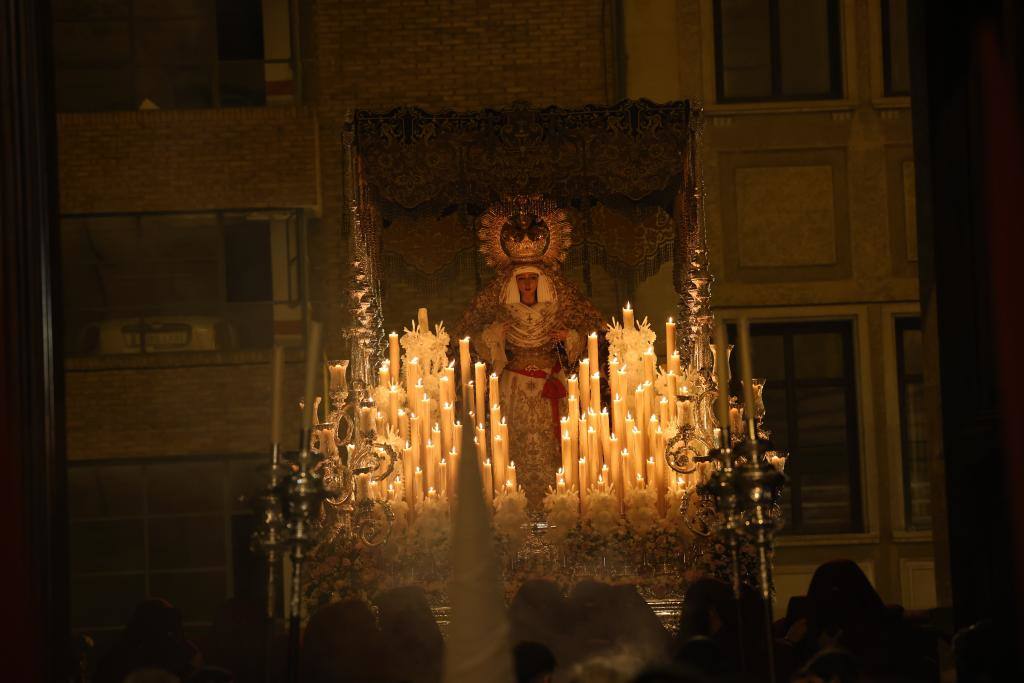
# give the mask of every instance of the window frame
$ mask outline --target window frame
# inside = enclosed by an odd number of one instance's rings
[[[184,216],[212,216],[217,234],[217,300],[184,302],[208,305],[227,317],[231,311],[238,311],[248,307],[269,306],[273,321],[277,305],[300,306],[306,299],[304,274],[308,267],[302,256],[302,246],[306,238],[304,231],[304,210],[295,208],[247,208],[186,211],[72,213],[60,214],[59,219],[63,236],[63,221],[111,218],[132,219],[139,230],[145,218]],[[232,301],[228,300],[225,246],[225,216],[264,215],[268,224],[270,244],[270,299],[265,301]],[[162,311],[160,304],[149,304],[126,308],[123,315],[117,316],[121,309],[110,306],[68,308],[66,300],[61,313],[67,319],[67,314],[95,313],[105,316],[130,317],[137,318],[144,331],[146,319],[179,314]],[[283,279],[287,282],[287,299],[274,299],[274,236],[273,232],[275,220],[285,220],[286,263],[289,271]],[[172,262],[177,263],[196,262],[213,263],[213,259],[147,259],[146,263]],[[167,352],[146,349],[143,330],[139,351],[130,355],[148,356]],[[75,345],[66,343],[66,355],[78,357],[99,357],[104,354],[83,354],[72,351]],[[78,266],[99,265],[97,261],[79,257],[69,263]],[[63,273],[69,262],[61,254],[62,285],[67,286]],[[134,310],[145,311],[137,315],[127,315]],[[240,350],[270,347],[241,347]],[[186,349],[180,349],[187,353],[202,353]]]
[[[795,539],[822,536],[845,536],[867,532],[863,486],[861,432],[863,425],[857,372],[855,319],[791,319],[787,320],[750,320],[750,333],[754,345],[758,336],[782,336],[785,373],[784,381],[786,410],[787,450],[796,458],[800,458],[796,390],[800,388],[829,387],[843,386],[847,420],[846,433],[846,449],[848,454],[850,522],[847,531],[800,531],[803,515],[801,486],[791,475],[782,496],[789,497],[790,516],[785,523],[785,537]],[[800,379],[795,376],[794,335],[822,332],[837,333],[842,337],[843,351],[843,380]],[[732,357],[733,376],[737,378],[738,358],[734,353]],[[773,419],[770,412],[766,418],[767,429],[772,429]],[[736,338],[731,331],[730,338]]]
[[[881,45],[882,91],[882,96],[886,98],[908,98],[911,94],[909,89],[905,91],[894,91],[891,84],[892,68],[892,52],[890,40],[891,26],[891,18],[889,8],[889,0],[879,0],[879,13]]]
[[[96,17],[52,18],[53,29],[60,24],[83,25],[115,20],[127,22],[130,54],[128,60],[76,68],[94,70],[127,69],[131,76],[130,90],[132,105],[127,108],[102,109],[98,111],[130,111],[140,109],[141,98],[138,92],[137,75],[141,69],[154,68],[164,71],[191,66],[208,69],[209,106],[181,106],[156,102],[159,109],[176,110],[199,109],[214,109],[226,107],[267,107],[269,99],[275,94],[268,92],[265,79],[262,104],[241,105],[237,104],[224,105],[221,73],[225,66],[244,64],[288,64],[292,69],[292,104],[299,104],[302,95],[298,90],[298,68],[295,45],[290,44],[298,33],[289,26],[290,49],[288,58],[236,59],[220,59],[218,52],[218,21],[216,0],[206,0],[204,8],[188,18],[204,18],[211,23],[210,39],[204,47],[204,56],[198,59],[194,65],[167,63],[162,60],[155,64],[140,64],[137,60],[136,50],[139,24],[145,22],[157,22],[171,20],[174,16],[150,17],[137,15],[132,3],[125,14],[111,17]],[[76,65],[64,64],[55,58],[53,66],[55,76],[67,68],[71,68]],[[58,113],[84,113],[97,110],[72,108],[67,110],[61,109]],[[288,14],[290,21],[295,21],[297,13],[290,10]],[[289,0],[290,7],[294,0]]]
[[[843,66],[842,18],[843,8],[839,0],[825,0],[828,6],[829,40],[829,68],[831,89],[828,93],[809,95],[784,95],[781,91],[781,53],[779,49],[779,15],[778,0],[767,0],[769,5],[769,43],[771,66],[771,95],[754,97],[729,97],[725,95],[723,59],[723,29],[721,0],[711,0],[712,10],[714,65],[714,92],[716,104],[731,105],[774,103],[827,102],[841,100],[845,95],[846,87]]]
[[[141,469],[141,510],[136,514],[125,513],[75,516],[69,509],[69,533],[73,533],[76,525],[107,522],[141,521],[143,532],[143,567],[134,569],[87,571],[77,571],[70,574],[69,579],[90,578],[143,577],[145,595],[139,596],[140,600],[152,597],[165,597],[152,594],[152,576],[177,575],[217,572],[224,572],[224,599],[235,594],[236,556],[232,528],[236,518],[255,517],[255,511],[240,509],[233,495],[232,478],[236,463],[269,463],[264,455],[242,454],[184,456],[173,458],[123,458],[70,461],[67,466],[72,470],[85,470],[101,467],[137,467]],[[157,520],[220,517],[224,527],[223,563],[217,565],[182,568],[152,568],[150,554],[151,522]],[[158,468],[179,464],[198,464],[220,465],[223,476],[221,483],[221,505],[218,511],[188,512],[151,512],[150,507],[149,486],[154,466]],[[108,626],[72,623],[71,628],[74,633],[99,634],[112,634],[123,630],[123,624]],[[213,622],[200,619],[182,619],[186,630],[207,629]]]
[[[910,464],[906,394],[907,379],[912,380],[923,386],[924,380],[924,372],[907,374],[905,367],[905,360],[903,338],[903,333],[909,330],[922,331],[922,322],[919,315],[895,315],[893,319],[893,332],[895,344],[895,378],[899,415],[899,446],[902,525],[902,529],[909,532],[931,533],[931,525],[927,528],[913,525]]]

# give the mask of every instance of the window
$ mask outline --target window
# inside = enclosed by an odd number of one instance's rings
[[[825,322],[756,324],[751,326],[754,373],[766,379],[763,395],[766,413],[765,424],[771,430],[774,446],[791,454],[785,469],[789,479],[783,498],[786,520],[784,533],[807,534],[862,532],[858,423],[851,322]],[[734,376],[739,362],[734,353],[732,360]]]
[[[56,0],[54,4],[54,51],[58,111],[95,111],[137,109],[144,106],[162,108],[199,108],[215,106],[261,106],[274,101],[291,102],[293,80],[288,0]],[[264,24],[264,12],[271,13]]]
[[[838,0],[714,0],[717,98],[719,102],[737,102],[783,100],[831,99],[842,97],[842,85]]]
[[[882,48],[883,54],[884,92],[885,96],[906,96],[910,94],[910,79],[907,4],[906,0],[881,0]]]
[[[922,337],[920,319],[916,318],[897,318],[896,324],[897,372],[899,400],[905,524],[908,530],[931,530],[930,477],[926,444],[926,421],[923,394]]]
[[[72,624],[75,631],[88,633],[96,640],[98,654],[115,640],[138,602],[149,597],[163,597],[180,609],[187,632],[197,634],[210,625],[220,604],[231,595],[258,600],[263,593],[261,559],[249,550],[250,535],[255,528],[255,517],[240,498],[263,490],[270,472],[266,458],[253,456],[209,458],[172,461],[74,462],[69,465],[70,540]]]
[[[78,355],[224,350],[268,347],[273,344],[274,303],[296,306],[299,302],[298,216],[296,212],[256,213],[221,212],[189,214],[124,214],[63,217],[61,221],[66,348],[69,354]]]

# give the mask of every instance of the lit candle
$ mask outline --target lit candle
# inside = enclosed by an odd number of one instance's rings
[[[414,491],[413,495],[416,503],[420,503],[423,499],[424,490],[423,485],[423,471],[420,467],[416,467],[414,473],[414,483],[413,487]]]
[[[645,424],[647,417],[645,413],[645,404],[643,392],[644,392],[643,385],[637,385],[633,393],[634,397],[634,403],[633,401],[636,422],[641,425]]]
[[[600,372],[595,371],[590,378],[590,403],[589,401],[588,411],[592,411],[599,412],[601,409]]]
[[[468,336],[459,340],[460,366],[460,378],[462,390],[463,410],[468,410],[468,385],[472,378],[471,372],[470,339]]]
[[[446,365],[441,379],[445,380],[445,388],[447,392],[445,398],[446,402],[452,403],[454,405],[456,400],[455,395],[456,380],[455,376],[454,359]]]
[[[672,317],[669,317],[665,324],[666,342],[666,363],[670,357],[676,352],[676,325]]]
[[[496,477],[500,477],[500,473],[505,472],[507,467],[503,451],[503,440],[501,434],[497,434],[493,439],[493,456],[494,473]]]
[[[398,384],[392,384],[387,391],[387,404],[388,422],[391,426],[392,429],[398,429]]]
[[[385,361],[381,363],[378,372],[378,386],[382,387],[390,385],[391,378],[390,365],[389,361]]]
[[[405,490],[408,495],[409,487],[413,481],[413,475],[415,466],[413,461],[414,457],[411,444],[407,441],[403,451],[402,464],[403,482],[406,482]],[[405,502],[411,507],[414,503],[410,496],[406,495]]]
[[[631,487],[634,480],[635,474],[634,470],[633,457],[628,448],[623,447],[620,452],[621,469],[621,478],[623,490],[623,497],[626,490]]]
[[[579,364],[579,375],[580,407],[584,413],[590,405],[591,395],[590,387],[591,377],[589,359],[582,359]]]
[[[445,403],[442,407],[440,424],[442,453],[446,454],[452,449],[453,445],[454,417],[454,406],[450,403]]]
[[[588,466],[585,458],[580,458],[578,462],[579,484],[579,491],[581,503],[581,507],[585,512],[588,502],[588,493],[589,483],[587,479],[588,470],[587,469]]]
[[[476,426],[475,431],[476,435],[474,441],[477,451],[478,462],[482,462],[489,459],[488,458],[487,436],[485,426],[481,423]]]
[[[389,345],[389,362],[390,376],[389,383],[399,383],[400,359],[399,336],[396,332],[392,331],[388,335]]]
[[[618,374],[620,363],[617,356],[614,356],[609,359],[607,371],[608,382],[611,396],[613,396],[617,393],[622,393],[618,387]]]
[[[587,356],[591,370],[597,371],[599,367],[598,344],[598,336],[596,331],[589,334],[588,339],[588,352]]]
[[[572,449],[569,431],[563,430],[561,441],[561,458],[562,466],[561,471],[567,476],[571,476]]]
[[[507,474],[506,477],[510,485],[510,492],[513,493],[518,491],[516,466],[514,462],[509,462],[509,463],[506,469]]]
[[[557,476],[556,488],[556,492],[561,495],[566,493],[566,482],[563,476]],[[561,469],[559,472],[561,473]]]
[[[668,397],[662,396],[659,402],[659,418],[662,423],[667,424],[671,418],[671,414],[670,405],[674,406],[676,401],[669,402]]]
[[[626,306],[622,309],[623,321],[623,328],[630,330],[635,329],[634,313],[630,303],[627,300]]]
[[[646,351],[643,355],[643,369],[645,382],[654,382],[655,378],[656,362],[657,359],[653,345],[649,345]]]
[[[668,359],[668,371],[675,373],[677,376],[681,374],[681,362],[680,357],[678,351],[674,351]]]
[[[457,488],[459,455],[454,448],[448,454],[446,459],[449,464],[448,467],[447,479],[448,493],[449,497],[454,497],[457,493]]]
[[[610,466],[610,481],[615,488],[620,502],[622,495],[621,487],[622,477],[622,461],[619,449],[619,444],[617,436],[612,434],[609,440],[609,448],[606,454],[606,458],[607,462]]]
[[[438,470],[439,468],[438,486],[437,488],[440,496],[444,497],[448,497],[448,467],[447,462],[443,457],[439,463]]]
[[[487,387],[485,374],[486,370],[485,364],[481,362],[477,362],[474,366],[475,408],[477,422],[481,422],[485,420],[487,415],[486,408],[486,391]]]
[[[485,500],[491,500],[494,496],[494,488],[492,470],[492,464],[489,458],[484,461],[484,469],[483,480]]]
[[[576,398],[578,401],[579,393],[579,383],[577,375],[574,374],[567,379],[567,398]]]
[[[610,480],[610,469],[607,464],[603,464],[598,479],[600,486],[601,492],[608,492],[608,487]]]
[[[462,423],[456,419],[453,429],[453,442],[451,450],[457,454],[461,455],[462,451],[463,427]],[[457,470],[453,471],[457,473]]]
[[[620,440],[626,437],[625,422],[625,407],[623,399],[619,395],[615,395],[612,404],[612,417],[613,433],[619,436]]]
[[[450,390],[451,384],[449,379],[444,373],[438,377],[438,404],[442,406],[447,403],[452,403],[453,401]]]
[[[420,380],[420,364],[418,356],[407,360],[406,367],[406,389],[407,401],[411,407],[417,395],[416,388]]]
[[[428,394],[424,392],[421,395],[419,410],[420,426],[422,430],[422,441],[424,444],[430,439],[430,435],[432,424],[431,400]],[[422,392],[422,382],[418,388]]]
[[[499,376],[492,372],[489,378],[489,393],[488,400],[491,405],[500,405]]]
[[[407,442],[410,438],[410,431],[409,414],[404,408],[398,408],[398,430],[401,438]]]

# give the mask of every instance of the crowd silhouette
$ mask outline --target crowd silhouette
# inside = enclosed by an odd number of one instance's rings
[[[715,578],[704,577],[689,585],[675,633],[665,627],[634,588],[591,581],[580,582],[565,594],[555,583],[538,579],[523,584],[507,607],[516,676],[519,682],[662,683],[769,680],[768,667],[773,662],[776,681],[835,682],[939,681],[943,651],[976,681],[989,677],[988,625],[979,624],[948,639],[924,615],[909,613],[899,607],[885,604],[857,564],[847,559],[825,563],[815,571],[806,595],[791,599],[784,614],[773,623],[770,643],[762,602],[755,591],[745,588],[737,601],[729,585]],[[259,608],[236,598],[225,602],[204,638],[193,643],[186,637],[178,610],[162,599],[141,602],[117,642],[92,666],[82,666],[80,679],[100,683],[214,682],[261,683],[285,679],[287,639],[283,632],[270,631]],[[407,586],[377,595],[372,604],[355,599],[324,605],[311,614],[302,634],[300,680],[312,683],[437,683],[442,680],[446,642],[422,590]]]

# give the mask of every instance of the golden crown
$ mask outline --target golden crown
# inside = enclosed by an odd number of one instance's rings
[[[480,229],[481,251],[491,267],[499,268],[514,264],[535,263],[555,267],[562,261],[571,242],[571,226],[565,211],[559,208],[555,202],[540,195],[510,197],[491,206],[480,218]]]

